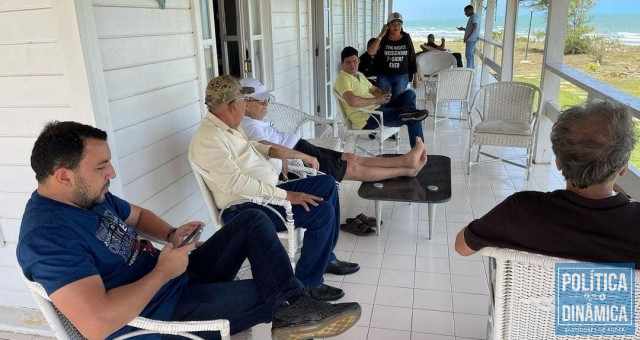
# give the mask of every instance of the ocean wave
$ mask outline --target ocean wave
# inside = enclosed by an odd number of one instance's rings
[[[619,39],[621,43],[625,44],[634,45],[640,45],[640,33],[630,32],[617,32],[618,39]]]
[[[422,27],[412,27],[405,30],[410,33],[412,38],[415,39],[426,40],[429,34],[434,34],[438,41],[442,36],[447,40],[461,39],[464,33],[455,29],[432,28]],[[640,33],[632,32],[623,32],[621,31],[614,35],[611,35],[619,40],[621,44],[630,45],[640,45]],[[516,36],[521,37],[525,37],[529,34],[528,30],[516,30]],[[533,28],[531,34],[531,39],[533,39]],[[610,35],[608,34],[600,34],[596,33],[595,35]]]

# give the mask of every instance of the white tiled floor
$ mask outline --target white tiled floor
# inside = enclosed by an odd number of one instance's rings
[[[535,165],[530,180],[526,183],[524,170],[510,165],[491,163],[472,167],[470,175],[466,175],[466,155],[469,129],[466,121],[447,120],[438,123],[435,139],[432,128],[433,120],[428,117],[424,131],[429,154],[444,154],[452,159],[452,197],[450,201],[437,206],[433,240],[428,240],[427,208],[425,204],[383,202],[383,224],[380,236],[358,237],[342,231],[336,253],[339,259],[360,263],[360,272],[347,276],[325,275],[326,284],[344,288],[346,295],[342,301],[357,301],[363,306],[363,315],[355,327],[335,339],[363,340],[392,339],[422,340],[485,339],[486,332],[488,298],[487,274],[481,256],[461,257],[453,249],[456,233],[474,219],[482,216],[502,200],[518,190],[554,190],[564,187],[561,175],[549,165]],[[374,202],[362,200],[357,193],[360,183],[344,181],[340,184],[341,220],[363,212],[374,217]],[[269,339],[269,325],[254,328],[254,339],[259,340]],[[521,149],[487,147],[482,149],[497,152],[502,155],[524,153]],[[401,151],[408,151],[406,130],[402,130]],[[369,144],[375,149],[373,142],[361,141],[361,145]]]
[[[19,334],[17,333],[0,331],[0,339],[5,340],[50,340],[53,338],[48,337],[33,335],[23,334]]]

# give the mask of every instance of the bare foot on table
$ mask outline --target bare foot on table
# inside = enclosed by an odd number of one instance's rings
[[[417,167],[413,169],[412,169],[411,173],[409,177],[416,177],[420,170],[426,165],[427,161],[427,153],[426,149],[424,149],[419,160],[419,163]]]
[[[415,146],[404,156],[407,156],[407,162],[406,167],[412,169],[421,168],[422,166],[420,165],[422,154],[426,149],[425,145],[419,137],[416,137],[416,141]]]

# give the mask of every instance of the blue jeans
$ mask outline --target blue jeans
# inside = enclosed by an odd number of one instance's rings
[[[377,75],[376,86],[384,92],[388,92],[389,88],[391,91],[391,99],[394,99],[403,92],[407,90],[407,86],[409,81],[409,74],[405,74],[401,75],[392,76],[382,75]]]
[[[420,121],[412,121],[404,122],[399,119],[399,115],[402,111],[402,108],[416,108],[416,96],[414,90],[406,90],[388,103],[381,106],[377,109],[383,113],[384,126],[395,127],[406,125],[408,129],[409,139],[411,147],[415,147],[415,137],[419,137],[424,141],[422,125]],[[379,124],[374,118],[370,117],[363,128],[364,130],[377,128]],[[380,116],[375,114],[371,116]]]
[[[259,323],[271,322],[273,313],[283,302],[302,293],[302,286],[293,273],[288,257],[279,240],[270,219],[262,212],[254,209],[244,211],[228,221],[224,227],[191,253],[187,272],[190,278],[181,293],[171,320],[178,321],[224,319],[229,319],[232,334],[249,328]],[[233,281],[245,258],[249,258],[253,279],[249,280]],[[207,339],[219,339],[219,332],[201,332],[197,334]],[[162,339],[184,339],[181,337],[166,336]]]
[[[321,175],[303,179],[291,181],[277,185],[282,189],[295,192],[302,192],[323,198],[323,201],[317,202],[318,206],[309,205],[309,213],[300,205],[294,205],[292,209],[296,227],[306,229],[300,256],[296,266],[296,277],[306,286],[314,287],[323,284],[323,276],[328,262],[336,259],[333,251],[338,241],[340,222],[340,212],[337,186],[333,177],[325,175]],[[240,212],[246,209],[258,209],[264,211],[273,222],[276,230],[281,231],[287,230],[277,215],[269,209],[260,205],[249,203],[236,206],[235,210],[226,210],[223,214],[223,220],[228,221]],[[285,211],[283,207],[273,207],[284,215]]]
[[[469,68],[475,68],[474,53],[475,48],[477,41],[468,41],[466,44],[465,53],[466,63],[466,67]]]

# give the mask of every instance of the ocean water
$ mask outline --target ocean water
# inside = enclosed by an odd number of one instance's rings
[[[624,14],[600,14],[594,15],[590,25],[597,27],[596,34],[603,35],[607,35],[619,39],[620,43],[631,45],[640,45],[640,13],[626,13]],[[460,18],[413,20],[407,20],[404,24],[404,30],[411,34],[413,39],[427,40],[427,35],[431,33],[435,35],[437,41],[442,37],[448,40],[463,38],[463,32],[456,29],[457,26],[466,26],[467,18],[462,16]],[[516,35],[527,37],[530,15],[522,15],[518,17]],[[531,22],[531,39],[534,39],[534,31],[542,31],[546,30],[546,17],[538,16],[534,15]],[[496,17],[494,24],[494,30],[498,30],[504,27],[504,17]]]

